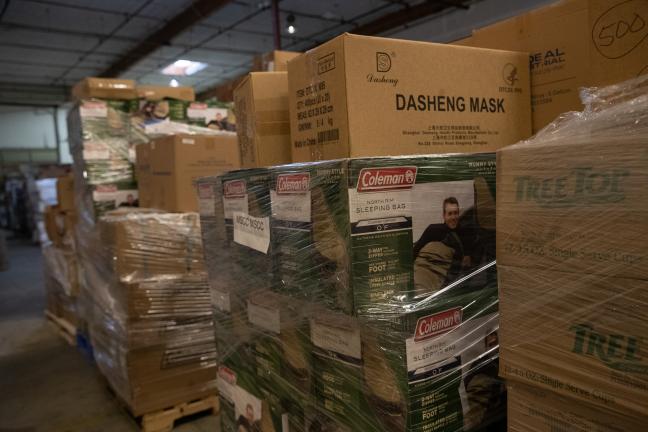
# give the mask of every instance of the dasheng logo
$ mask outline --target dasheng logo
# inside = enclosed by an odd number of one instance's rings
[[[246,186],[246,182],[243,180],[232,180],[224,184],[224,196],[227,198],[244,198],[247,192]]]
[[[310,177],[309,173],[295,173],[293,174],[282,174],[277,177],[277,181],[276,190],[278,195],[299,194],[303,194],[309,191]]]
[[[418,319],[415,332],[414,339],[415,342],[425,340],[449,331],[461,325],[462,321],[462,309],[458,307],[441,312],[434,315],[423,317]]]
[[[509,86],[513,86],[519,81],[518,72],[518,68],[514,65],[508,62],[503,69],[502,76],[505,83]]]
[[[415,184],[417,171],[417,167],[413,166],[404,166],[402,167],[374,168],[363,168],[360,172],[357,187],[357,192],[375,192],[388,190],[409,189]]]
[[[376,52],[376,68],[377,72],[388,72],[391,68],[391,59],[390,55],[384,52]]]

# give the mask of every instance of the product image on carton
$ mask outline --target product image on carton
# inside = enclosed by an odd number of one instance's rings
[[[350,268],[352,280],[354,308],[360,316],[370,316],[376,313],[390,313],[442,289],[494,260],[495,242],[494,222],[495,196],[495,159],[493,154],[358,159],[350,161],[348,181],[350,240]],[[470,279],[470,283],[480,284],[490,271],[485,271],[478,277]]]

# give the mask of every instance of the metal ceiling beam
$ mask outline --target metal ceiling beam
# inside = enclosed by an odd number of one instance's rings
[[[461,1],[442,0],[442,1],[429,0],[425,2],[414,6],[406,7],[400,10],[383,16],[377,19],[354,28],[351,32],[355,34],[368,35],[378,35],[394,28],[402,26],[432,14],[438,13],[449,7],[466,7]]]
[[[130,50],[120,59],[100,74],[101,76],[108,77],[118,76],[139,61],[160,47],[169,44],[172,39],[191,27],[201,20],[228,4],[231,0],[196,0],[186,9],[167,22],[164,26],[143,40],[136,46]]]

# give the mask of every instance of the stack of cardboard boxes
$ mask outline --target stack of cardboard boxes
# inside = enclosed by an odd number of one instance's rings
[[[209,130],[189,124],[190,103],[194,98],[192,88],[169,89],[156,87],[133,88],[131,82],[107,79],[86,79],[74,90],[82,99],[70,115],[70,129],[73,134],[76,178],[83,178],[76,190],[79,221],[77,233],[82,270],[84,314],[98,367],[115,391],[136,417],[177,405],[212,396],[216,393],[216,346],[209,288],[204,266],[196,199],[192,183],[197,177],[238,168],[240,157],[235,133]],[[107,181],[129,181],[128,197],[115,196],[112,203],[98,203],[96,194],[111,185],[119,195],[120,188]],[[138,91],[140,111],[117,113],[112,106],[130,106],[138,103]],[[139,184],[133,182],[135,171]]]
[[[498,311],[495,266],[495,150],[530,135],[529,79],[524,54],[344,35],[288,62],[288,89],[291,129],[290,149],[293,161],[338,160],[239,170],[197,181],[199,204],[221,362],[219,379],[224,431],[252,424],[267,430],[360,430],[364,431],[471,430],[503,423],[505,403],[503,382],[497,378]],[[255,79],[269,76],[252,74],[239,88],[238,118],[260,116],[267,107],[250,101],[255,95]],[[354,156],[431,153],[468,153],[454,155],[339,159]],[[460,81],[456,72],[474,56],[485,66],[478,71],[465,72]],[[248,135],[260,147],[267,145],[258,134]],[[412,67],[429,58],[425,71]],[[238,131],[258,129],[263,120]]]
[[[215,394],[216,382],[216,348],[209,290],[204,269],[197,214],[188,213],[161,213],[144,210],[117,210],[102,217],[99,223],[101,245],[97,245],[103,252],[104,285],[98,286],[103,301],[95,301],[91,332],[97,365],[117,393],[135,416],[149,413]]]
[[[77,220],[74,191],[74,180],[72,174],[56,178],[57,205],[46,207],[44,214],[44,222],[47,235],[49,242],[42,245],[45,273],[44,272],[47,301],[47,312],[75,327],[79,324],[77,309],[77,298],[79,294],[79,274],[74,237],[74,231]]]
[[[501,336],[500,375],[507,379],[517,399],[508,412],[512,430],[523,430],[520,425],[528,422],[541,431],[551,431],[555,424],[566,430],[642,430],[648,421],[646,409],[648,383],[646,349],[648,290],[646,284],[646,198],[645,185],[648,180],[645,145],[647,119],[645,86],[648,81],[646,77],[593,93],[586,111],[557,126],[551,134],[539,135],[529,142],[503,149],[498,155],[497,256],[500,282]]]

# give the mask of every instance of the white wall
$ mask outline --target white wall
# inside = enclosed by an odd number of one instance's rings
[[[23,149],[55,149],[57,146],[53,114],[55,108],[47,107],[42,108],[0,105],[0,149],[18,148]],[[67,110],[63,108],[58,108],[58,119],[60,142],[59,163],[72,163],[68,147],[66,118]]]

